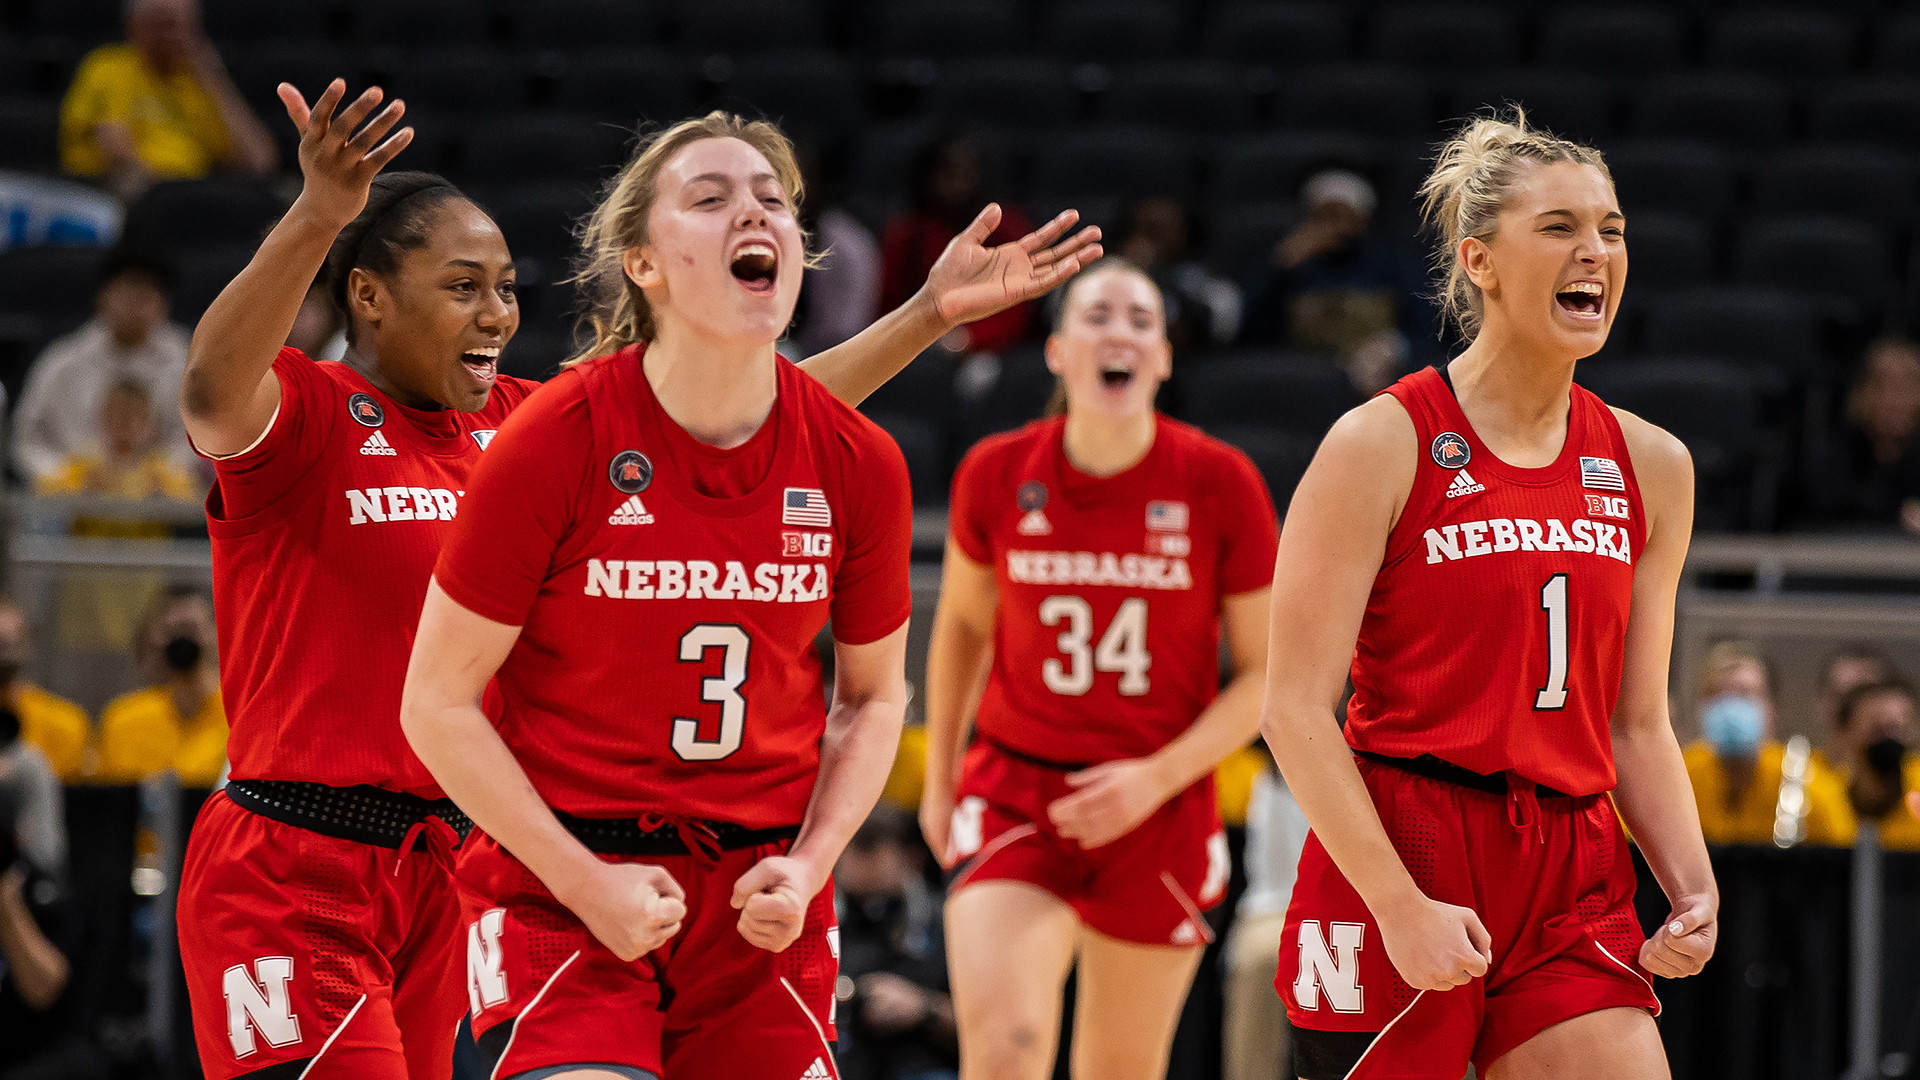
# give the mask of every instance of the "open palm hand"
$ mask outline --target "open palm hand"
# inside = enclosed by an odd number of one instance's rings
[[[999,225],[1003,214],[998,204],[989,204],[964,231],[949,243],[929,273],[926,288],[940,317],[952,327],[986,318],[1013,305],[1038,298],[1063,283],[1102,254],[1099,228],[1089,226],[1069,236],[1065,235],[1079,219],[1078,211],[1066,210],[1039,229],[1013,241],[988,248],[985,243]]]

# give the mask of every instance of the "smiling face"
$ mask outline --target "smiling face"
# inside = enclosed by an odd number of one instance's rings
[[[1086,411],[1111,420],[1129,419],[1151,410],[1160,384],[1170,376],[1171,357],[1161,296],[1152,282],[1136,270],[1113,265],[1084,276],[1068,291],[1059,327],[1046,341],[1047,366],[1065,384],[1069,413]]]
[[[1594,354],[1604,345],[1619,305],[1627,270],[1624,222],[1610,180],[1599,169],[1573,161],[1527,167],[1508,191],[1495,233],[1485,238],[1463,238],[1459,254],[1465,270],[1483,294],[1485,331],[1524,345],[1530,351],[1575,360]]]
[[[681,148],[660,170],[644,243],[625,253],[626,277],[645,292],[660,338],[673,336],[676,326],[700,339],[742,347],[770,345],[786,331],[797,303],[805,259],[803,236],[790,197],[763,153],[742,140],[731,137],[703,139]]]
[[[346,290],[357,322],[356,343],[371,334],[384,389],[405,405],[423,408],[442,407],[471,412],[484,408],[496,377],[498,357],[519,326],[515,270],[504,238],[491,218],[465,199],[453,199],[433,211],[424,246],[405,251],[391,275],[353,269]]]

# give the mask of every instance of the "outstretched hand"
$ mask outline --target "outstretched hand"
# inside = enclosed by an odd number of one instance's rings
[[[280,83],[276,91],[301,136],[298,156],[305,182],[298,201],[330,223],[342,228],[364,209],[373,177],[413,140],[412,127],[392,131],[405,112],[404,103],[396,98],[376,115],[372,115],[383,99],[383,91],[371,86],[349,105],[336,113],[346,93],[346,81],[336,78],[309,108],[302,94],[289,83]]]
[[[988,204],[965,230],[951,241],[931,269],[925,287],[940,318],[951,328],[982,319],[1019,303],[1042,297],[1102,255],[1101,233],[1098,227],[1087,227],[1061,240],[1079,219],[1077,210],[1066,210],[1039,229],[1014,241],[987,248],[986,243],[1003,218],[999,204]]]

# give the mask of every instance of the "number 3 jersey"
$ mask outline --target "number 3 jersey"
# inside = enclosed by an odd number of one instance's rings
[[[1608,724],[1619,693],[1635,566],[1645,543],[1645,512],[1620,424],[1607,406],[1583,387],[1573,386],[1566,442],[1557,460],[1542,468],[1518,468],[1497,459],[1478,439],[1441,372],[1428,367],[1387,388],[1413,419],[1421,451],[1416,478],[1387,548],[1365,612],[1354,656],[1346,735],[1354,748],[1403,758],[1427,754],[1483,774],[1508,771],[1575,796],[1608,791],[1616,784]]]
[[[572,367],[538,390],[501,428],[476,472],[434,577],[451,599],[487,619],[524,628],[496,678],[499,731],[549,806],[584,817],[631,817],[650,812],[764,828],[800,823],[818,774],[826,694],[814,639],[831,616],[836,640],[854,646],[887,637],[908,619],[911,499],[904,459],[888,436],[791,364],[779,361],[776,405],[757,433],[739,447],[722,450],[695,441],[661,409],[645,376],[640,347]]]
[[[1220,684],[1219,620],[1222,598],[1271,585],[1278,532],[1272,499],[1258,471],[1244,454],[1186,425],[1158,416],[1154,443],[1145,458],[1121,474],[1099,479],[1078,471],[1065,457],[1063,418],[1048,419],[983,441],[966,456],[955,476],[951,501],[950,538],[969,559],[994,569],[999,592],[991,673],[975,724],[982,737],[1019,753],[1057,763],[1091,763],[1150,755],[1184,732],[1213,699]]]

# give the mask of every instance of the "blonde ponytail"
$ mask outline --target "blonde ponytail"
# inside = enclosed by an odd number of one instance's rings
[[[1507,198],[1526,166],[1570,162],[1592,166],[1611,178],[1600,151],[1528,126],[1524,110],[1515,105],[1509,115],[1475,117],[1439,149],[1433,169],[1419,190],[1424,222],[1439,238],[1434,270],[1442,278],[1439,299],[1445,313],[1469,342],[1477,335],[1483,316],[1483,296],[1459,260],[1460,241],[1468,237],[1483,239],[1493,236]]]

